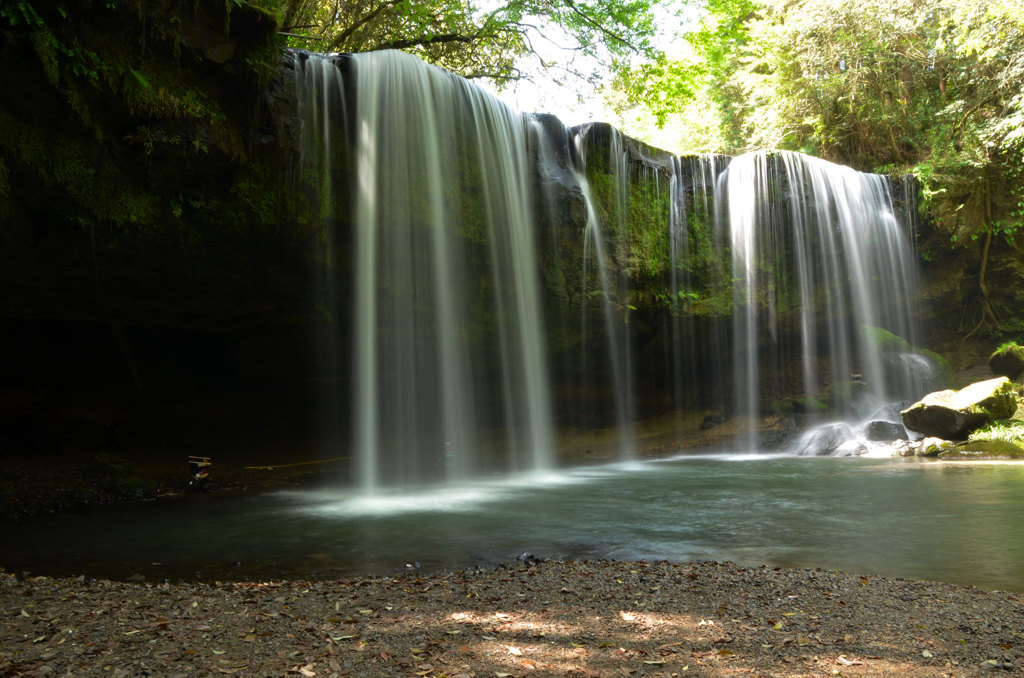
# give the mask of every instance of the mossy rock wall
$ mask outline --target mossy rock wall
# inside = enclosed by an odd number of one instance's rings
[[[0,316],[115,320],[219,333],[260,323],[277,324],[286,297],[302,292],[295,288],[309,236],[295,223],[301,197],[285,189],[280,155],[262,105],[264,90],[277,71],[280,51],[275,16],[250,2],[87,1],[71,3],[21,2],[19,19],[2,20],[4,63],[0,87],[0,209],[5,221],[0,233],[0,284],[6,292],[0,300]]]

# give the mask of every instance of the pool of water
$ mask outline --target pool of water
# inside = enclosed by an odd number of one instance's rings
[[[415,562],[425,570],[486,565],[515,560],[524,551],[539,557],[590,559],[730,560],[741,564],[832,568],[854,573],[932,579],[992,588],[1024,591],[1024,466],[924,463],[914,460],[710,455],[575,469],[547,474],[487,479],[465,486],[439,487],[368,497],[342,489],[281,492],[241,497],[210,495],[44,519],[8,526],[0,567],[35,574],[180,580],[311,578],[394,573]]]

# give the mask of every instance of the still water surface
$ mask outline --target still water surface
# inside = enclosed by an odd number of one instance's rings
[[[242,497],[207,495],[80,515],[66,515],[5,527],[7,545],[0,567],[39,574],[180,580],[306,578],[395,573],[415,560],[426,570],[496,564],[528,551],[538,557],[597,559],[730,560],[741,564],[833,568],[852,573],[933,579],[985,587],[1024,591],[1024,466],[922,463],[912,460],[746,456],[691,457],[580,469],[370,498],[342,490],[294,491]]]

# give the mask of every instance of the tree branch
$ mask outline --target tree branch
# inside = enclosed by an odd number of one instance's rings
[[[454,33],[436,35],[429,37],[400,39],[391,41],[377,45],[372,51],[377,51],[389,49],[403,50],[413,47],[423,46],[436,44],[457,43],[467,44],[478,40],[480,36],[476,35],[467,35]]]
[[[573,0],[565,0],[566,5],[588,25],[616,41],[621,43],[635,53],[640,53],[640,50],[627,40],[615,32],[608,29],[598,21],[591,18],[578,8]]]

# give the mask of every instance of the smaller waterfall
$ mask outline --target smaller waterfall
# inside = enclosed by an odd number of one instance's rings
[[[318,220],[325,224],[334,218],[339,208],[334,182],[335,173],[342,169],[347,151],[344,84],[340,69],[328,58],[318,54],[302,54],[301,58],[296,55],[295,78],[300,126],[299,149],[303,164],[310,169],[318,208]],[[335,456],[342,437],[342,363],[346,358],[339,354],[341,344],[338,318],[335,310],[339,304],[336,279],[332,272],[336,263],[335,229],[324,227],[321,238],[314,241],[313,260],[323,263],[314,269],[314,287],[322,290],[322,304],[315,316],[317,345],[313,347],[313,354],[318,357],[317,389],[313,401],[319,409],[317,419],[321,426],[320,439],[325,447],[324,456]]]
[[[611,242],[617,251],[626,252],[628,192],[629,175],[621,134],[612,128],[608,156],[608,173],[611,177],[612,211],[615,223],[606,223],[599,214],[597,198],[587,177],[586,137],[590,126],[582,126],[576,130],[573,140],[575,152],[574,172],[586,202],[587,217],[584,235],[583,262],[583,298],[588,299],[588,272],[591,265],[595,266],[600,289],[594,291],[601,296],[607,359],[611,376],[611,384],[620,447],[626,455],[631,456],[635,436],[634,429],[635,413],[631,347],[628,324],[629,306],[629,289],[622,262],[618,262],[615,275],[610,274],[611,256],[606,247],[606,242]],[[581,336],[586,338],[589,332],[586,302],[583,306]],[[584,345],[580,355],[589,363],[596,348]],[[614,237],[609,240],[605,230],[610,226]]]
[[[766,412],[768,403],[788,393],[801,392],[800,411],[811,414],[827,405],[827,387],[846,383],[856,388],[866,409],[875,411],[889,402],[918,395],[920,371],[899,355],[893,355],[891,336],[914,342],[917,335],[910,302],[915,285],[916,264],[908,236],[897,220],[888,179],[799,154],[761,152],[735,158],[719,179],[716,194],[720,221],[727,223],[734,279],[733,335],[736,412],[753,416]]]
[[[720,372],[703,365],[697,350],[700,345],[721,345],[720,341],[706,339],[699,341],[693,309],[700,296],[691,266],[696,257],[692,245],[711,242],[714,219],[714,188],[716,180],[726,164],[726,158],[710,154],[685,158],[673,156],[670,186],[670,203],[667,239],[669,256],[668,296],[671,318],[670,358],[674,391],[673,405],[677,412],[684,410],[702,387],[698,375],[704,374],[706,382],[717,383],[723,378]],[[723,410],[723,403],[719,401],[712,405]]]

